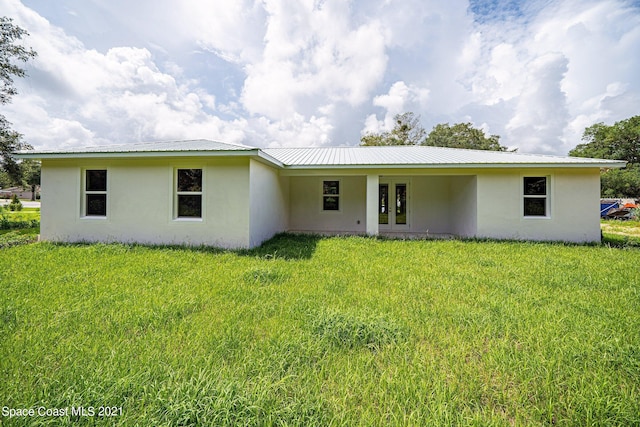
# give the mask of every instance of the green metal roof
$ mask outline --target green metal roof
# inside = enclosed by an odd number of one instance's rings
[[[276,148],[260,149],[256,147],[200,139],[196,140],[138,143],[53,150],[24,150],[17,153],[17,157],[39,159],[146,157],[249,156],[253,156],[277,166],[287,169],[366,168],[480,168],[493,167],[497,168],[514,167],[580,167],[621,168],[627,164],[623,161],[562,156],[556,156],[508,152],[502,152],[423,146],[334,147],[288,148]]]
[[[258,151],[258,148],[244,145],[226,143],[201,139],[196,140],[172,141],[135,143],[119,145],[93,146],[76,148],[49,150],[23,150],[17,153],[20,158],[59,158],[82,157],[103,157],[107,156],[133,154],[137,155],[142,154],[147,154],[151,157],[155,154],[167,153],[173,155],[180,153],[185,153],[191,155],[195,153],[212,152],[239,152]]]
[[[623,161],[560,156],[556,156],[480,150],[474,150],[424,146],[374,146],[370,147],[336,147],[314,148],[285,148],[263,149],[265,153],[281,162],[288,167],[296,168],[357,167],[437,167],[443,168],[460,167],[507,167],[512,165],[537,167],[542,166],[592,167],[614,168],[625,167]]]

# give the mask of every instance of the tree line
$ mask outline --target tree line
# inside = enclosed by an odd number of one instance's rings
[[[428,135],[420,122],[420,118],[412,112],[405,112],[394,117],[394,126],[392,130],[375,133],[368,133],[361,137],[361,146],[413,145],[418,145],[498,151],[507,151],[507,147],[500,145],[498,135],[486,135],[483,130],[474,128],[471,123],[459,123],[452,125],[447,124],[437,124]]]
[[[25,63],[36,56],[35,51],[20,44],[20,40],[29,34],[25,30],[14,24],[9,17],[0,17],[0,105],[8,104],[16,93],[13,77],[26,77],[26,70],[16,62]],[[38,162],[30,160],[26,160],[19,162],[13,157],[12,153],[19,150],[34,148],[22,140],[22,135],[11,129],[11,124],[4,115],[0,114],[0,187],[4,188],[13,185],[25,187],[30,186],[35,197],[35,187],[40,181],[40,166]]]
[[[640,115],[611,124],[597,123],[585,129],[582,138],[583,142],[568,153],[572,156],[624,160],[628,162],[627,168],[602,171],[601,178],[601,192],[603,197],[619,197],[640,198]],[[508,148],[499,144],[499,135],[486,135],[484,131],[473,127],[471,123],[438,124],[427,134],[420,122],[420,117],[411,112],[406,112],[395,116],[393,129],[376,133],[368,133],[361,137],[361,146],[408,145],[417,145],[499,151],[508,151]],[[27,31],[14,24],[11,18],[0,16],[0,105],[8,104],[16,93],[13,77],[26,77],[26,71],[21,65],[34,58],[37,54],[33,49],[23,46],[20,40],[29,35]],[[11,125],[4,115],[0,114],[0,188],[12,185],[36,187],[40,180],[40,166],[38,162],[27,160],[17,161],[12,153],[19,150],[32,149],[31,145],[23,141],[21,134],[11,129]]]
[[[627,162],[627,166],[622,169],[615,169],[604,171],[601,175],[601,193],[602,197],[621,198],[640,198],[640,116],[634,116],[625,120],[618,121],[612,125],[606,125],[602,123],[597,123],[585,129],[582,138],[583,144],[579,144],[569,152],[570,156],[623,160]]]

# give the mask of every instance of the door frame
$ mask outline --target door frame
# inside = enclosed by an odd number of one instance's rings
[[[396,204],[395,201],[396,189],[396,185],[401,184],[406,186],[406,224],[396,224],[396,209],[390,209],[388,213],[388,224],[382,224],[378,223],[379,231],[384,232],[403,232],[410,231],[411,227],[411,179],[407,177],[380,177],[378,188],[382,185],[388,185],[388,199],[395,208]],[[378,214],[380,214],[380,193],[378,193]]]

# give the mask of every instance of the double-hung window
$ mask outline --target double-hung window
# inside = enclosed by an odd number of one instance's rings
[[[549,177],[543,176],[541,177],[523,177],[523,212],[525,217],[550,217],[549,206]]]
[[[324,211],[340,211],[340,180],[323,180],[322,209]]]
[[[175,218],[190,218],[195,219],[202,218],[202,191],[203,173],[202,169],[177,169],[176,174],[175,211]]]
[[[107,217],[107,169],[89,169],[85,170],[83,210],[84,216],[91,217]]]

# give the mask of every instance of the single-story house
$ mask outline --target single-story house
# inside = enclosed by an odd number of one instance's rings
[[[22,151],[17,157],[42,160],[41,239],[62,242],[91,241],[202,245],[236,248],[255,247],[279,232],[413,236],[450,236],[486,238],[591,242],[600,240],[600,169],[625,167],[623,161],[415,146],[293,148],[260,148],[203,140],[191,140],[49,151]]]
[[[33,198],[33,193],[30,189],[28,190],[22,187],[10,187],[8,188],[0,188],[0,199],[9,199],[16,195],[19,199],[23,199],[30,200]],[[38,195],[40,191],[40,187],[36,185],[36,195]]]

